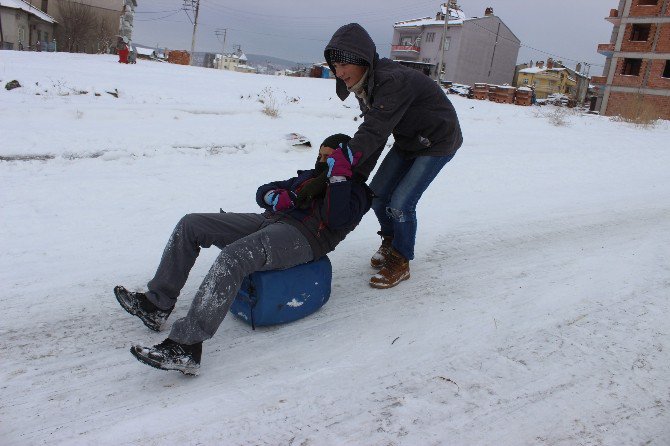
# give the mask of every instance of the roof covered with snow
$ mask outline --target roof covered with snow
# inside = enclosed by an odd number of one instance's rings
[[[567,69],[558,67],[554,68],[536,67],[531,67],[529,68],[522,69],[518,72],[523,73],[532,74],[536,74],[542,72],[551,71],[555,72],[564,71]]]
[[[428,26],[433,25],[444,25],[444,20],[437,19],[430,17],[425,17],[421,18],[413,19],[397,22],[394,24],[394,28],[403,27]],[[450,9],[449,20],[449,25],[462,25],[465,20],[470,20],[465,15],[462,10],[456,9]],[[444,15],[444,6],[442,6],[441,11]]]
[[[522,73],[535,74],[546,70],[545,68],[535,67],[532,67],[528,68],[522,69],[518,72]]]
[[[32,5],[21,0],[0,0],[0,6],[15,9],[19,9],[38,17],[43,20],[49,23],[57,23],[55,19]]]
[[[155,50],[151,48],[137,47],[136,46],[137,53],[141,55],[150,56],[152,56],[153,55]]]

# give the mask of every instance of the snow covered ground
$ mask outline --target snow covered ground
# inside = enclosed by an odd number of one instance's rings
[[[330,255],[334,269],[331,301],[317,314],[292,324],[255,330],[230,316],[204,348],[201,376],[194,378],[150,368],[133,359],[128,350],[132,342],[159,343],[166,333],[153,333],[119,307],[111,291],[116,284],[142,289],[151,277],[174,224],[186,212],[255,211],[254,192],[259,183],[291,176],[295,169],[311,165],[317,150],[289,146],[284,135],[297,131],[316,145],[332,132],[355,132],[357,111],[354,100],[338,101],[332,81],[250,75],[140,61],[135,65],[119,65],[112,56],[0,52],[0,85],[16,79],[24,86],[11,91],[0,89],[0,352],[0,445],[64,444],[397,445],[670,445],[670,177],[669,122],[645,130],[597,116],[566,115],[566,126],[555,126],[554,107],[528,108],[451,97],[461,119],[466,143],[423,197],[418,210],[420,230],[411,280],[387,291],[369,289],[369,258],[379,244],[373,213]],[[202,253],[172,317],[182,316],[216,253],[212,248]],[[276,99],[279,118],[263,115],[259,96]]]

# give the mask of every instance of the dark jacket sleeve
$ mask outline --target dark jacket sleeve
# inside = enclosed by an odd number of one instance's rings
[[[363,152],[362,156],[358,163],[360,165],[377,152],[381,152],[387,140],[414,100],[415,96],[411,83],[406,80],[404,72],[390,74],[386,79],[381,80],[379,85],[374,90],[373,103],[364,116],[364,121],[360,126],[349,143],[352,152]]]
[[[257,204],[261,207],[265,209],[272,209],[272,206],[270,206],[264,201],[264,197],[266,193],[272,190],[279,189],[291,190],[293,184],[296,178],[295,177],[290,179],[282,181],[277,181],[268,183],[261,186],[257,189],[256,198]]]
[[[327,186],[326,193],[321,210],[321,218],[324,224],[329,228],[333,230],[344,229],[357,224],[370,207],[371,201],[367,193],[360,185],[349,180],[336,183],[332,183]]]

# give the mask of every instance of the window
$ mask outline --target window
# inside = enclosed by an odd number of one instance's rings
[[[658,0],[638,0],[638,5],[650,5],[654,6],[658,4]]]
[[[666,60],[665,69],[664,69],[662,77],[666,78],[670,78],[670,60]]]
[[[48,0],[41,0],[41,8],[40,8],[43,12],[47,13],[48,9]]]
[[[431,60],[430,58],[423,58],[422,61],[424,63],[429,64]]]
[[[621,73],[622,75],[639,76],[641,67],[642,59],[635,59],[626,58],[624,61],[623,68]]]
[[[444,51],[449,51],[450,45],[451,37],[446,37],[444,40]]]
[[[19,27],[18,32],[18,41],[19,43],[23,43],[25,40],[25,30],[23,27]]]
[[[426,34],[426,42],[433,42],[435,38],[435,32],[430,32]]]
[[[648,40],[650,32],[651,26],[650,24],[633,24],[632,28],[630,41],[640,41],[644,42]]]
[[[401,36],[400,41],[400,46],[412,46],[413,44],[413,40],[412,36]]]

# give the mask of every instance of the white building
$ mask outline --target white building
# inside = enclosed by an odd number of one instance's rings
[[[246,55],[242,52],[238,53],[228,54],[217,54],[214,61],[214,67],[218,69],[228,70],[233,71],[241,71],[245,72],[249,71],[249,67],[247,65],[247,59]]]
[[[391,58],[403,64],[419,70],[436,79],[441,52],[443,61],[442,80],[469,85],[477,83],[512,84],[520,45],[520,41],[501,19],[493,14],[493,8],[487,8],[483,17],[467,17],[461,9],[450,7],[449,11],[448,28],[445,36],[445,13],[444,8],[436,14],[435,18],[427,17],[403,21],[395,23],[392,43]]]

